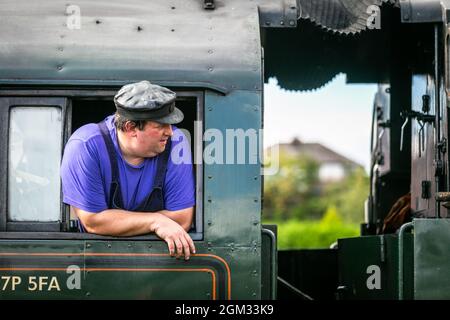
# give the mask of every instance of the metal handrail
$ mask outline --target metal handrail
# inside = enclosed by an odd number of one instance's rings
[[[276,299],[276,295],[277,275],[277,268],[276,257],[277,253],[276,246],[276,238],[275,234],[271,230],[262,228],[262,234],[265,234],[269,236],[271,240],[271,293],[271,297],[274,301]]]
[[[408,229],[410,229],[414,227],[413,221],[402,225],[399,231],[399,236],[398,234],[399,239],[398,244],[398,299],[403,301],[404,297],[404,287],[403,283],[404,273],[403,275],[404,259],[403,251],[404,243],[404,235]]]

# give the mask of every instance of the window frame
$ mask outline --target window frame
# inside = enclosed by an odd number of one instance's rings
[[[55,232],[64,230],[67,223],[67,216],[64,211],[64,206],[61,201],[60,210],[59,221],[55,222],[17,221],[8,221],[9,203],[9,169],[8,164],[9,160],[10,126],[11,110],[16,107],[55,107],[61,109],[62,124],[61,139],[61,157],[63,153],[63,149],[67,131],[65,127],[67,123],[66,118],[70,108],[68,99],[64,97],[0,97],[0,120],[3,125],[0,130],[0,157],[2,161],[0,172],[0,185],[6,186],[0,194],[0,232],[27,232],[31,231],[50,232]],[[60,196],[62,200],[62,195],[60,190]]]
[[[61,223],[51,223],[21,222],[7,223],[8,211],[8,169],[9,127],[10,109],[16,106],[61,106],[63,122],[61,157],[63,154],[64,148],[72,132],[72,99],[112,99],[119,88],[114,89],[84,90],[75,89],[71,90],[57,89],[51,90],[47,89],[19,90],[10,89],[0,90],[0,139],[0,186],[7,186],[0,193],[0,239],[77,240],[112,240],[137,241],[160,240],[155,234],[131,237],[124,237],[102,236],[88,233],[70,232],[70,207],[62,202],[62,185],[60,190],[61,200]],[[194,145],[192,159],[194,164],[196,157],[195,152],[203,153],[204,145],[203,141],[204,123],[204,90],[174,90],[179,98],[194,98],[196,102],[195,121],[201,121],[201,131],[196,137],[192,131],[191,135]],[[196,194],[195,219],[195,229],[189,232],[192,240],[203,240],[204,234],[203,219],[204,215],[203,207],[204,169],[202,162],[195,165]],[[65,106],[54,105],[55,101],[65,101]],[[8,106],[2,101],[13,101]]]

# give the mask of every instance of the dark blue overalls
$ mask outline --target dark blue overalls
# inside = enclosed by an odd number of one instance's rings
[[[163,190],[164,184],[171,147],[171,139],[168,139],[165,150],[158,156],[157,163],[157,170],[152,189],[147,197],[132,211],[141,212],[156,212],[165,209]],[[119,170],[117,161],[115,148],[108,129],[105,122],[103,121],[98,124],[106,146],[110,161],[112,174],[111,177],[110,194],[108,204],[108,209],[124,209],[119,178]]]
[[[140,212],[154,212],[166,209],[165,208],[163,190],[171,146],[171,139],[168,139],[165,150],[158,156],[157,163],[157,170],[152,189],[147,197],[133,211]],[[98,124],[109,156],[111,168],[111,181],[108,205],[108,209],[121,209],[125,210],[122,198],[119,175],[119,169],[117,161],[115,148],[108,129],[105,122],[103,121]],[[78,218],[77,223],[78,230],[85,233],[85,229]]]

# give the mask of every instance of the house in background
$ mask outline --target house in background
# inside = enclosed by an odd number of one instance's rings
[[[319,173],[318,173],[320,182],[324,183],[331,182],[336,182],[343,179],[354,170],[358,168],[363,168],[363,166],[341,155],[319,143],[303,143],[298,138],[294,138],[291,143],[282,143],[278,144],[280,153],[295,157],[300,156],[306,156],[316,161],[319,165]]]

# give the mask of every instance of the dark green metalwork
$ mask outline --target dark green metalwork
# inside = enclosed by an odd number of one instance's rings
[[[70,28],[70,12],[66,12],[68,4],[61,1],[42,1],[38,3],[30,3],[23,1],[9,1],[2,4],[2,16],[0,22],[0,35],[3,44],[0,50],[0,83],[12,85],[20,84],[55,85],[96,85],[100,82],[107,87],[113,83],[117,86],[133,81],[148,79],[164,85],[190,87],[212,87],[224,92],[236,89],[253,90],[257,87],[261,91],[261,54],[257,3],[233,0],[212,10],[202,10],[198,1],[153,1],[151,5],[146,1],[134,0],[124,4],[118,1],[98,4],[91,1],[81,0],[76,3],[80,10],[80,29]],[[13,50],[15,57],[12,65],[10,54]]]
[[[338,240],[339,286],[340,287],[339,294],[341,299],[391,299],[395,300],[399,298],[398,271],[399,266],[398,257],[398,237],[394,235],[381,235],[379,236],[366,236],[354,238],[342,239]],[[412,299],[413,277],[412,279],[413,252],[412,248],[413,242],[412,235],[405,234],[404,244],[403,283],[404,299]]]
[[[398,237],[398,255],[399,253],[398,262],[398,291],[399,295],[398,298],[399,300],[403,300],[404,294],[404,238],[407,230],[408,230],[413,227],[413,223],[411,222],[412,223],[407,223],[403,225],[400,229]]]
[[[447,219],[414,219],[414,298],[419,300],[428,299],[450,299],[450,278],[448,270],[450,263],[450,254],[449,250],[450,238],[450,221]]]
[[[292,0],[216,1],[212,10],[204,10],[202,1],[189,0],[157,1],[99,2],[80,0],[76,4],[81,10],[80,28],[70,28],[66,3],[54,0],[35,4],[22,1],[2,2],[0,25],[0,84],[2,97],[21,97],[33,104],[37,99],[64,98],[69,106],[86,98],[108,100],[122,84],[145,79],[187,94],[194,91],[191,118],[202,122],[200,128],[210,134],[196,145],[205,156],[197,171],[197,225],[202,226],[194,235],[197,252],[188,262],[168,256],[166,244],[153,236],[119,240],[113,238],[33,230],[37,225],[30,222],[28,233],[13,233],[7,222],[8,200],[8,113],[5,106],[0,114],[0,185],[0,268],[2,277],[0,298],[8,299],[272,299],[289,290],[306,299],[433,299],[450,298],[450,277],[446,274],[449,264],[450,223],[443,219],[419,219],[402,227],[399,234],[376,235],[395,200],[408,191],[413,191],[412,211],[417,211],[417,202],[434,212],[433,191],[448,191],[447,119],[445,87],[444,39],[448,39],[444,18],[449,2],[429,1],[402,1],[400,8],[390,7],[387,11],[388,30],[344,38],[318,32],[313,23],[338,33],[355,33],[366,29],[367,6],[393,1],[314,1]],[[316,89],[342,70],[348,73],[349,82],[378,82],[386,85],[388,121],[373,124],[390,133],[372,153],[384,150],[370,170],[378,170],[375,165],[386,165],[382,171],[372,172],[374,191],[370,198],[371,214],[366,236],[340,240],[336,249],[282,251],[278,262],[275,232],[261,227],[262,186],[260,150],[250,150],[251,140],[261,145],[263,121],[263,80],[277,75],[280,84],[291,89]],[[411,82],[412,75],[428,74],[434,89],[427,111],[437,107],[435,128],[429,123],[427,163],[417,167],[418,158],[411,151],[414,133],[405,138],[407,146],[399,153],[400,107],[411,111],[411,96],[424,96]],[[420,180],[420,171],[436,178],[434,187],[421,194],[417,193]],[[75,266],[81,273],[80,288],[70,288],[69,278]],[[230,150],[218,149],[215,145],[220,135],[233,144]],[[239,163],[240,144],[245,148],[244,163]],[[437,204],[436,217],[449,215]],[[237,129],[244,133],[245,140],[233,137]],[[340,57],[338,65],[329,61],[331,54]],[[414,234],[403,232],[414,225]],[[383,43],[390,43],[389,51],[384,49]],[[309,25],[297,18],[311,20]],[[417,26],[421,22],[436,23]],[[435,163],[435,172],[428,170]]]

